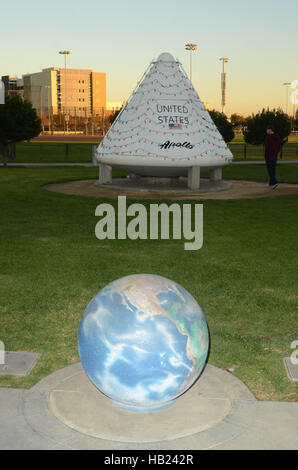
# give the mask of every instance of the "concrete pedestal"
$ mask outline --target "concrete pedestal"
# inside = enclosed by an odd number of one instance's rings
[[[188,170],[188,188],[192,190],[195,190],[200,188],[200,167],[198,166],[193,166],[195,167],[190,167]]]
[[[210,171],[210,180],[215,182],[216,181],[221,181],[222,179],[222,168],[220,167],[216,168],[215,168],[211,170]]]
[[[298,402],[257,401],[243,383],[231,373],[208,364],[202,375],[192,388],[179,398],[176,404],[166,410],[144,413],[129,412],[107,404],[109,400],[96,391],[83,371],[81,364],[77,363],[56,371],[41,380],[30,389],[0,387],[0,422],[4,424],[0,433],[0,450],[100,450],[105,455],[121,455],[118,451],[127,451],[124,455],[132,456],[137,455],[137,451],[147,451],[134,466],[132,457],[124,457],[122,463],[127,468],[141,468],[143,458],[150,454],[157,459],[158,451],[166,457],[165,451],[175,451],[180,458],[177,463],[193,463],[181,459],[187,450],[192,457],[192,451],[221,450],[297,450]]]
[[[199,189],[192,189],[189,185],[190,180],[187,177],[179,178],[136,177],[138,178],[115,178],[108,184],[101,184],[98,180],[93,184],[99,188],[106,190],[117,190],[120,196],[120,191],[127,195],[129,191],[142,193],[143,198],[144,193],[157,194],[163,195],[164,198],[167,195],[185,197],[198,195],[202,193],[219,192],[229,190],[232,188],[232,182],[223,180],[213,181],[208,178],[202,178],[198,181],[195,181],[193,187],[199,183]],[[72,182],[71,185],[80,184],[82,183]],[[89,180],[86,184],[89,186]]]
[[[92,163],[94,166],[98,166],[98,162],[96,157],[96,153],[97,147],[96,145],[92,145]]]
[[[111,183],[112,181],[112,167],[108,165],[103,164],[99,164],[99,184]]]
[[[66,377],[59,371],[52,375],[50,389],[48,395],[48,404],[49,408],[56,418],[67,426],[81,433],[94,438],[116,442],[135,443],[152,443],[189,437],[202,432],[206,440],[206,433],[210,429],[214,446],[217,440],[222,441],[233,437],[229,431],[225,436],[216,434],[216,429],[221,427],[231,419],[237,408],[237,402],[247,401],[249,409],[249,420],[253,414],[253,407],[256,401],[253,395],[243,383],[231,374],[214,366],[208,364],[200,377],[190,389],[176,400],[169,408],[143,413],[122,409],[115,405],[91,383],[80,364],[71,366],[67,371]]]

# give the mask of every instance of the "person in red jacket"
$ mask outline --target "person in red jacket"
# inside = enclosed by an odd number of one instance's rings
[[[273,125],[268,125],[266,132],[267,134],[265,140],[265,159],[268,173],[269,177],[269,188],[275,189],[278,185],[275,174],[275,170],[277,161],[277,157],[282,147],[282,141],[280,136],[275,133],[275,129]]]

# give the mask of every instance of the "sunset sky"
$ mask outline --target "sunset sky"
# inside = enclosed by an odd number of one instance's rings
[[[107,72],[107,101],[123,101],[127,99],[153,58],[157,58],[163,52],[168,52],[181,61],[185,71],[189,74],[189,53],[185,49],[185,43],[190,42],[198,44],[198,50],[193,53],[193,83],[201,99],[217,110],[221,110],[220,74],[222,65],[219,58],[224,56],[230,58],[226,68],[226,115],[236,113],[246,115],[257,112],[263,108],[282,107],[285,111],[286,101],[286,87],[281,84],[298,79],[298,0],[251,0],[244,2],[233,0],[187,0],[151,0],[147,2],[134,0],[114,0],[109,2],[100,0],[53,0],[49,2],[37,0],[2,2],[0,13],[1,20],[0,37],[1,44],[0,75],[21,75],[28,72],[32,73],[51,66],[64,67],[64,58],[57,53],[63,48],[72,51],[67,60],[67,68],[90,68],[97,72]],[[294,112],[289,100],[288,111]]]

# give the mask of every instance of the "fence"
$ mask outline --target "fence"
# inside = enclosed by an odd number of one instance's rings
[[[18,163],[92,163],[92,147],[95,143],[84,143],[44,142],[24,142],[16,144],[16,157],[15,161]]]
[[[251,145],[243,143],[229,143],[228,146],[233,154],[235,160],[259,160],[264,158],[264,145]],[[289,160],[293,160],[298,159],[298,143],[288,143],[284,144],[279,156],[280,159]]]
[[[68,133],[86,135],[95,135],[102,136],[106,133],[110,126],[110,117],[118,109],[108,109],[103,107],[99,108],[95,108],[92,112],[86,108],[74,107],[65,108],[61,111],[54,111],[54,114],[51,108],[48,109],[36,110],[41,120],[43,134]]]
[[[18,163],[92,163],[92,146],[97,145],[100,141],[99,137],[98,142],[88,143],[72,142],[74,143],[56,142],[24,142],[16,144],[15,161]],[[235,161],[252,160],[264,160],[264,149],[262,145],[258,146],[250,145],[242,143],[230,143],[228,146],[233,154]],[[282,153],[279,158],[286,160],[298,160],[298,143],[288,143],[283,146]]]

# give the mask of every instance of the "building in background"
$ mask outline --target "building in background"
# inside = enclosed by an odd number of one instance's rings
[[[23,74],[21,78],[7,75],[2,77],[6,92],[10,94],[18,93],[26,100],[31,102],[41,120],[42,128],[42,133],[58,134],[62,133],[81,134],[99,136],[104,136],[110,125],[110,117],[123,103],[106,103],[106,74],[92,71],[91,69],[76,69],[49,67],[39,72]]]
[[[1,77],[5,87],[5,93],[6,93],[11,96],[17,94],[20,95],[23,99],[24,95],[24,86],[23,79],[16,76],[8,75],[6,75]]]
[[[44,69],[40,72],[28,74],[23,76],[24,84],[24,98],[32,102],[33,106],[41,116],[44,113],[53,115],[61,113],[70,116],[77,116],[86,117],[100,113],[102,108],[106,108],[106,74],[94,72],[89,69],[69,69],[63,68],[51,67]]]

